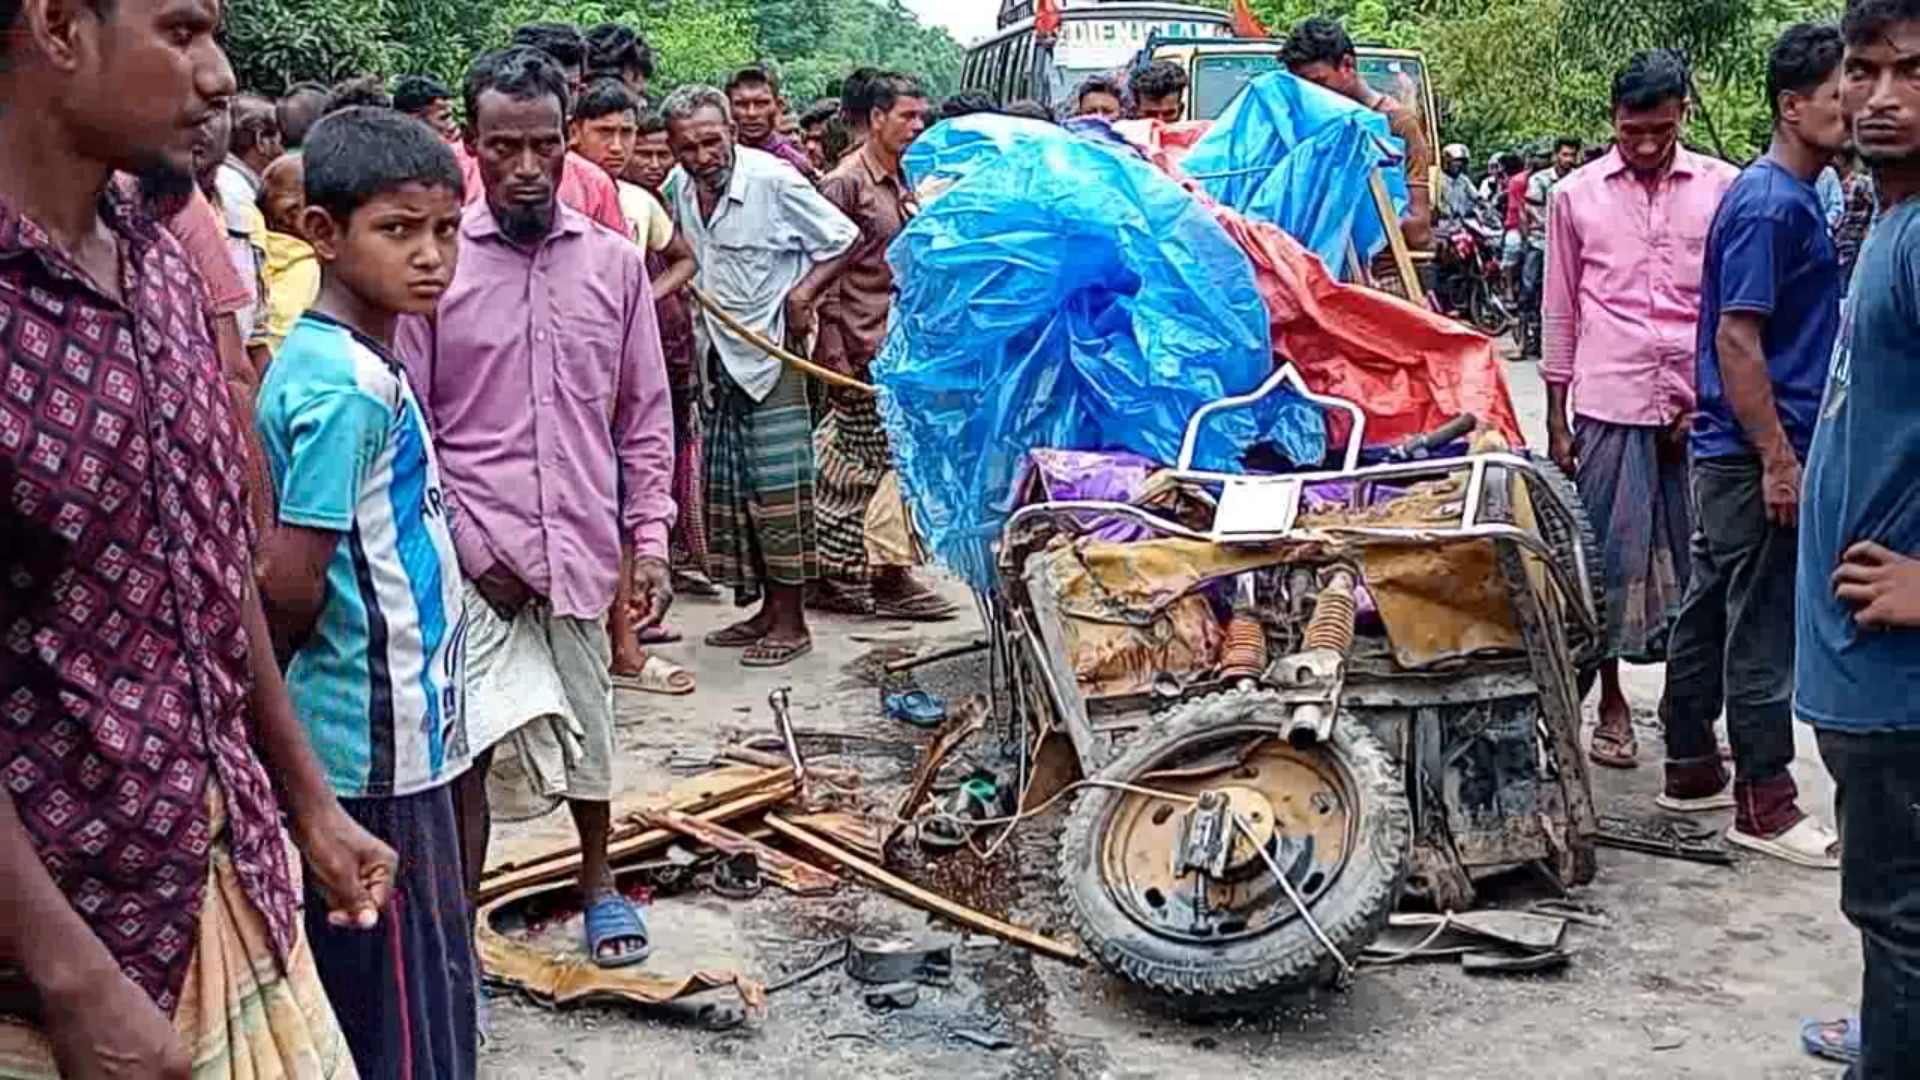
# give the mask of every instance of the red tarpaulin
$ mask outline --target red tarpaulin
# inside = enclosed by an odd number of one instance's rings
[[[1269,38],[1271,33],[1252,11],[1247,0],[1235,0],[1233,15],[1234,34],[1238,37],[1249,38]]]
[[[1493,341],[1458,322],[1385,293],[1337,281],[1317,256],[1275,225],[1247,220],[1232,210],[1218,206],[1179,170],[1179,161],[1208,128],[1202,122],[1173,125],[1133,122],[1117,126],[1148,158],[1212,207],[1220,223],[1248,255],[1269,310],[1276,357],[1292,362],[1311,390],[1356,402],[1368,416],[1367,445],[1388,444],[1435,429],[1466,412],[1478,417],[1484,429],[1497,430],[1516,448],[1525,444]],[[1330,414],[1331,434],[1337,444],[1346,437],[1347,417],[1337,412]]]

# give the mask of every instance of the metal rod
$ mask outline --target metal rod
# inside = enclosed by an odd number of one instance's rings
[[[1357,970],[1333,942],[1312,914],[1304,899],[1286,876],[1243,816],[1233,812],[1232,817],[1236,830],[1240,832],[1259,855],[1319,942],[1337,962],[1345,980],[1352,980]]]

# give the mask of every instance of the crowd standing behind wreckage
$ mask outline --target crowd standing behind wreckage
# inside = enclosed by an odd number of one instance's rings
[[[1866,957],[1857,1015],[1803,1025],[1801,1044],[1867,1080],[1912,1075],[1920,1055],[1920,505],[1909,495],[1920,470],[1920,0],[1850,0],[1842,23],[1786,28],[1766,72],[1772,144],[1744,169],[1684,143],[1694,102],[1686,59],[1664,48],[1637,54],[1610,86],[1611,145],[1514,147],[1472,176],[1473,149],[1432,143],[1424,103],[1380,89],[1340,20],[1313,16],[1272,41],[1242,2],[1234,26],[1271,63],[1214,122],[1192,120],[1190,67],[1148,51],[1041,100],[934,94],[916,73],[857,67],[822,101],[791,102],[772,63],[655,96],[656,54],[634,27],[528,24],[477,57],[458,86],[424,75],[296,84],[275,101],[237,84],[220,36],[225,0],[0,0],[0,672],[0,851],[11,897],[0,925],[0,1077],[475,1077],[490,979],[563,1003],[592,993],[655,1004],[728,981],[648,972],[654,943],[676,933],[615,872],[677,836],[700,846],[717,890],[825,891],[841,872],[1045,957],[1091,961],[1189,1004],[1346,979],[1379,936],[1415,930],[1404,960],[1457,924],[1501,971],[1566,963],[1558,935],[1518,939],[1468,910],[1494,872],[1536,861],[1563,887],[1591,881],[1599,832],[1586,765],[1633,770],[1642,760],[1621,666],[1665,662],[1663,811],[1689,817],[1733,810],[1727,843],[1811,871],[1835,872]],[[961,620],[928,556],[973,585],[1011,705],[883,686],[887,717],[939,731],[905,796],[861,818],[857,775],[805,763],[783,692],[774,696],[780,754],[744,750],[748,780],[623,821],[615,688],[651,702],[701,692],[672,655],[676,598],[728,599],[749,613],[703,640],[759,672],[805,665],[824,613],[883,625]],[[1054,739],[1087,782],[1062,844],[1077,944],[972,910],[896,872],[893,842],[990,852],[1065,793],[984,771],[947,785],[940,766],[1010,712],[1020,753]],[[1378,680],[1467,672],[1523,686],[1505,735],[1354,704]],[[568,981],[486,923],[491,904],[570,884],[579,928]],[[1465,325],[1478,286],[1546,382],[1548,446],[1526,459],[1492,342]],[[566,805],[578,849],[488,871],[493,826]],[[1473,814],[1500,816],[1502,777],[1464,774],[1491,753],[1539,765],[1507,847],[1476,861]],[[1790,774],[1796,721],[1811,725],[1841,794],[1830,829]],[[1432,553],[1461,592],[1436,599],[1381,544]],[[1540,519],[1475,520],[1497,485],[1539,492]],[[843,962],[887,970],[953,963],[936,948],[888,958],[848,945]],[[1266,399],[1203,435],[1187,417],[1238,394]],[[1394,915],[1415,864],[1438,924]],[[1310,484],[1220,486],[1220,470],[1315,474]],[[1436,633],[1412,645],[1397,632],[1413,603]],[[1593,683],[1600,723],[1583,746],[1578,716]],[[1042,1],[1035,26],[1057,36],[1061,11]],[[1241,940],[1293,943],[1247,962]],[[1419,759],[1447,731],[1459,752]],[[1448,795],[1422,807],[1429,769]]]

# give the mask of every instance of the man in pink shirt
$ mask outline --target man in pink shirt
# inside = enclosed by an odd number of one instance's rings
[[[1551,456],[1562,469],[1574,474],[1601,547],[1605,641],[1600,724],[1594,736],[1591,758],[1603,766],[1631,768],[1637,753],[1630,708],[1620,685],[1620,662],[1663,662],[1667,628],[1685,590],[1693,516],[1689,488],[1688,439],[1695,406],[1696,341],[1705,246],[1719,202],[1738,174],[1731,165],[1687,151],[1678,141],[1688,113],[1689,76],[1683,60],[1667,49],[1639,53],[1615,79],[1612,96],[1616,147],[1560,183],[1552,194],[1543,329]]]
[[[606,617],[615,599],[625,541],[634,549],[631,579],[638,626],[658,625],[673,599],[666,555],[673,448],[668,387],[644,256],[624,235],[596,227],[558,198],[565,152],[566,83],[560,70],[538,49],[517,48],[480,57],[469,77],[465,106],[486,197],[468,206],[461,227],[461,260],[434,322],[404,326],[395,338],[436,443],[466,595],[469,742],[476,764],[459,782],[468,885],[476,888],[485,860],[492,747],[506,740],[513,753],[500,767],[525,782],[536,810],[566,800],[580,835],[588,953],[603,968],[639,963],[649,950],[645,922],[617,890],[606,858],[613,779],[613,693]]]

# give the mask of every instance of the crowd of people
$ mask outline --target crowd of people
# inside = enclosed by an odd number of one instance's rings
[[[10,885],[0,926],[0,1076],[475,1076],[480,1002],[471,920],[500,793],[569,811],[580,839],[586,956],[608,969],[643,963],[652,944],[645,913],[617,890],[609,863],[616,679],[652,695],[697,693],[694,676],[658,653],[676,593],[730,594],[750,616],[705,638],[755,669],[789,665],[814,647],[808,611],[938,622],[958,612],[921,577],[868,373],[887,335],[890,243],[917,211],[901,162],[928,123],[987,110],[1054,121],[1051,109],[965,92],[937,102],[914,75],[861,68],[829,99],[794,109],[766,66],[649,99],[654,56],[631,28],[532,24],[475,60],[458,92],[427,76],[297,85],[276,100],[240,92],[218,39],[219,0],[0,0],[0,480],[10,502],[0,521],[0,699],[0,854]],[[1810,1047],[1857,1058],[1860,1077],[1895,1077],[1920,1038],[1916,789],[1920,520],[1910,352],[1919,349],[1920,0],[1854,0],[1845,25],[1791,28],[1771,57],[1772,147],[1745,171],[1683,147],[1690,78],[1675,53],[1641,53],[1612,86],[1613,147],[1589,158],[1564,139],[1551,162],[1473,190],[1464,148],[1447,148],[1437,201],[1416,117],[1358,76],[1353,41],[1329,18],[1298,26],[1281,54],[1293,73],[1381,112],[1407,147],[1408,240],[1502,192],[1522,276],[1538,284],[1552,458],[1574,475],[1596,526],[1608,654],[1593,760],[1630,768],[1638,756],[1617,664],[1667,660],[1665,808],[1682,814],[1734,809],[1733,842],[1804,867],[1843,870],[1844,906],[1867,942],[1863,1017],[1807,1029]],[[1154,64],[1078,86],[1060,119],[1177,121],[1189,86],[1179,66]],[[1838,835],[1802,807],[1791,774],[1794,716],[1814,724],[1840,791]],[[1860,162],[1824,192],[1821,174],[1846,151]],[[1731,773],[1712,728],[1728,716]]]

